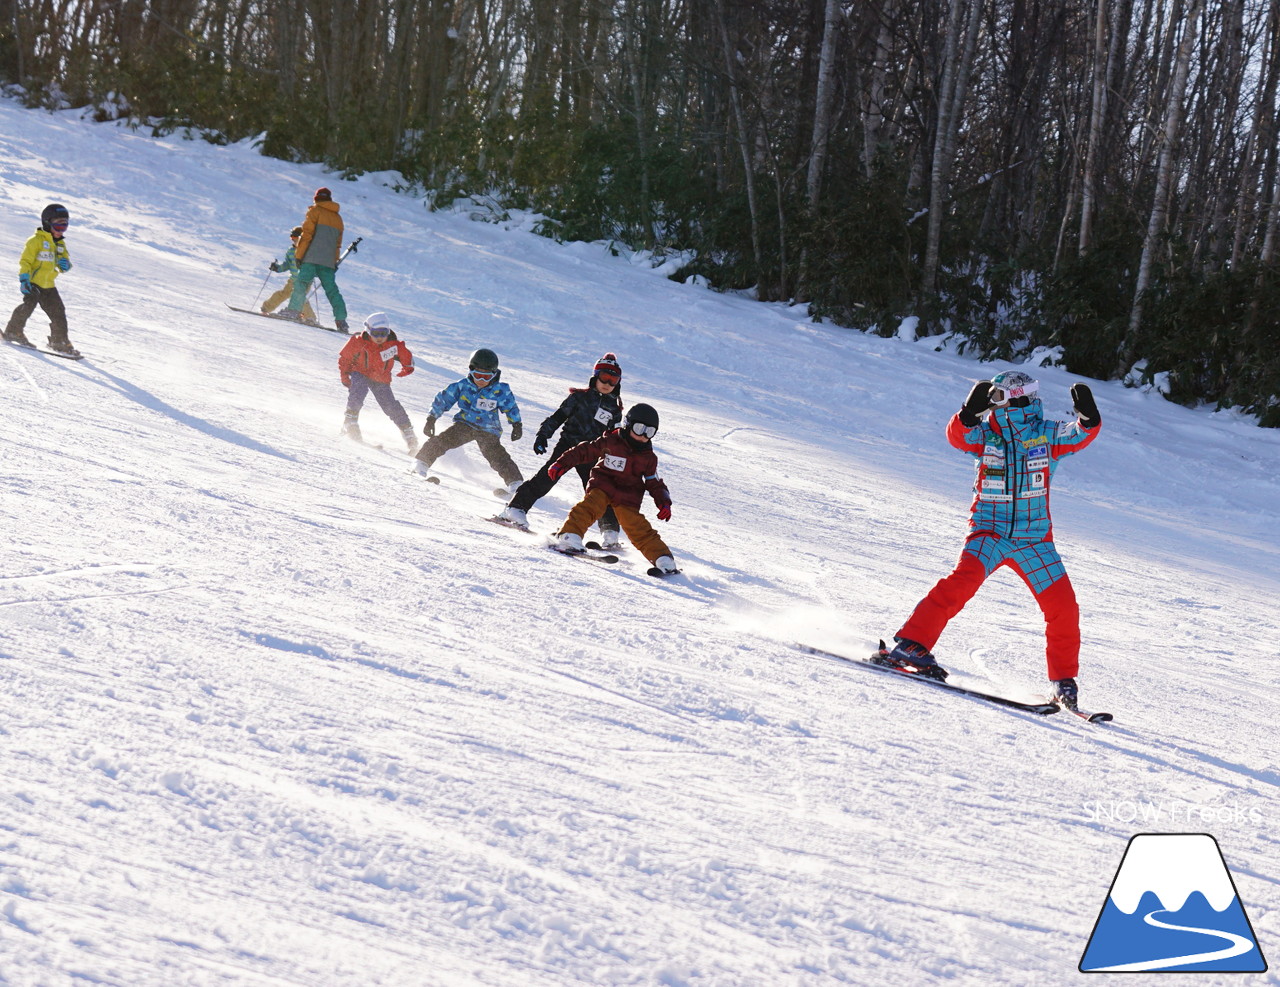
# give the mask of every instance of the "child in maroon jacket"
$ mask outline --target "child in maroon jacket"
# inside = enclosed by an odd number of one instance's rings
[[[404,343],[398,340],[391,328],[387,316],[380,312],[372,314],[365,319],[362,332],[349,338],[338,357],[338,365],[343,386],[349,388],[343,431],[350,438],[361,440],[358,417],[365,398],[371,392],[384,412],[401,431],[410,455],[414,455],[418,449],[416,434],[406,411],[391,391],[391,368],[397,359],[403,367],[395,376],[402,377],[414,373],[412,355]]]
[[[651,438],[658,430],[658,413],[648,404],[637,404],[628,411],[620,428],[609,432],[598,439],[581,443],[564,452],[546,471],[553,482],[574,466],[594,463],[586,487],[586,495],[570,512],[559,533],[558,548],[570,552],[583,550],[582,534],[611,507],[628,539],[654,566],[664,572],[674,572],[676,567],[669,548],[639,510],[647,490],[658,507],[657,517],[664,522],[670,518],[672,501],[666,485],[657,474],[657,458],[651,447]]]

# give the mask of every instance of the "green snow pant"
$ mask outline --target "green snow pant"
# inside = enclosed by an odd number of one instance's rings
[[[301,312],[312,282],[318,278],[329,302],[336,321],[346,321],[347,309],[343,298],[336,284],[335,269],[311,263],[305,262],[300,265],[298,273],[294,278],[294,285],[289,304],[290,311]]]

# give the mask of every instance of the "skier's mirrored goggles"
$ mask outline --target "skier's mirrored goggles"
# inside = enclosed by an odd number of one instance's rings
[[[657,426],[646,425],[638,422],[632,424],[631,429],[635,434],[651,438],[657,433]]]
[[[1008,404],[1010,400],[1035,394],[1038,387],[1037,383],[1033,382],[1026,385],[1006,389],[993,386],[989,393],[989,399],[992,406],[1003,407]]]
[[[489,384],[496,376],[496,372],[489,372],[476,370],[472,370],[469,375],[477,385],[483,386]]]
[[[55,232],[60,234],[65,233],[69,226],[69,220],[65,219],[57,219],[52,221],[51,222],[51,229]]]

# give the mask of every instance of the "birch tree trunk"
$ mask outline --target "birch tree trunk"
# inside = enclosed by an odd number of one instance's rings
[[[833,96],[835,39],[839,28],[840,11],[839,0],[826,0],[823,39],[821,49],[812,140],[807,180],[807,197],[811,210],[817,203],[828,144]]]
[[[1091,109],[1089,134],[1083,173],[1078,255],[1083,258],[1090,248],[1095,204],[1098,162],[1106,115],[1108,94],[1106,82],[1108,61],[1104,44],[1106,38],[1108,15],[1111,5],[1109,0],[1098,0],[1094,33]]]
[[[1183,37],[1178,49],[1173,76],[1167,91],[1167,104],[1157,167],[1155,193],[1138,270],[1125,343],[1122,347],[1121,361],[1116,373],[1123,375],[1128,370],[1134,354],[1134,339],[1142,321],[1144,296],[1149,287],[1154,256],[1168,216],[1170,186],[1182,117],[1183,102],[1197,27],[1204,0],[1193,0],[1193,6],[1183,21]]]
[[[945,39],[943,73],[938,99],[938,114],[931,174],[927,240],[921,291],[923,298],[931,298],[936,292],[944,204],[947,199],[960,113],[967,88],[967,72],[976,40],[980,0],[975,0],[963,60],[960,54],[960,37],[965,0],[951,0]]]

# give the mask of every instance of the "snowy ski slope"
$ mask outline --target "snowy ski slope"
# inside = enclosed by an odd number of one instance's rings
[[[909,337],[881,339],[807,321],[803,311],[671,282],[640,259],[533,236],[530,216],[486,224],[393,190],[389,174],[355,180],[261,157],[253,147],[149,136],[0,101],[0,260],[10,265],[3,305],[17,304],[16,258],[44,203],[67,204],[74,269],[59,281],[83,364],[0,347],[3,550],[0,589],[0,983],[24,987],[230,985],[665,985],[1053,985],[1070,983],[1129,836],[1138,832],[1211,832],[1218,839],[1265,953],[1280,957],[1280,770],[1276,721],[1280,684],[1280,437],[1232,414],[1187,410],[1115,383],[1092,382],[1105,420],[1101,438],[1057,471],[1055,531],[1083,608],[1082,703],[1116,713],[1111,727],[1025,715],[797,653],[790,641],[861,653],[894,630],[961,548],[973,467],[942,435],[973,380],[998,370]],[[394,384],[416,423],[477,346],[495,348],[528,427],[512,451],[527,476],[539,467],[531,432],[607,349],[622,360],[624,401],[653,403],[663,416],[656,446],[675,509],[663,530],[686,574],[661,583],[632,550],[613,568],[574,562],[483,519],[501,506],[474,446],[445,456],[438,488],[411,477],[396,431],[370,400],[361,425],[385,452],[337,439],[345,395],[335,367],[341,336],[229,312],[224,303],[249,306],[319,184],[329,185],[360,248],[338,276],[355,321],[383,309],[417,356],[418,372]],[[1044,685],[1042,618],[1020,580],[1001,572],[950,627],[936,650],[959,680],[1030,696]],[[552,533],[581,490],[569,477],[529,515],[537,532]],[[1069,415],[1069,373],[1035,368],[1049,414]],[[1220,973],[1195,984],[1241,983]]]

